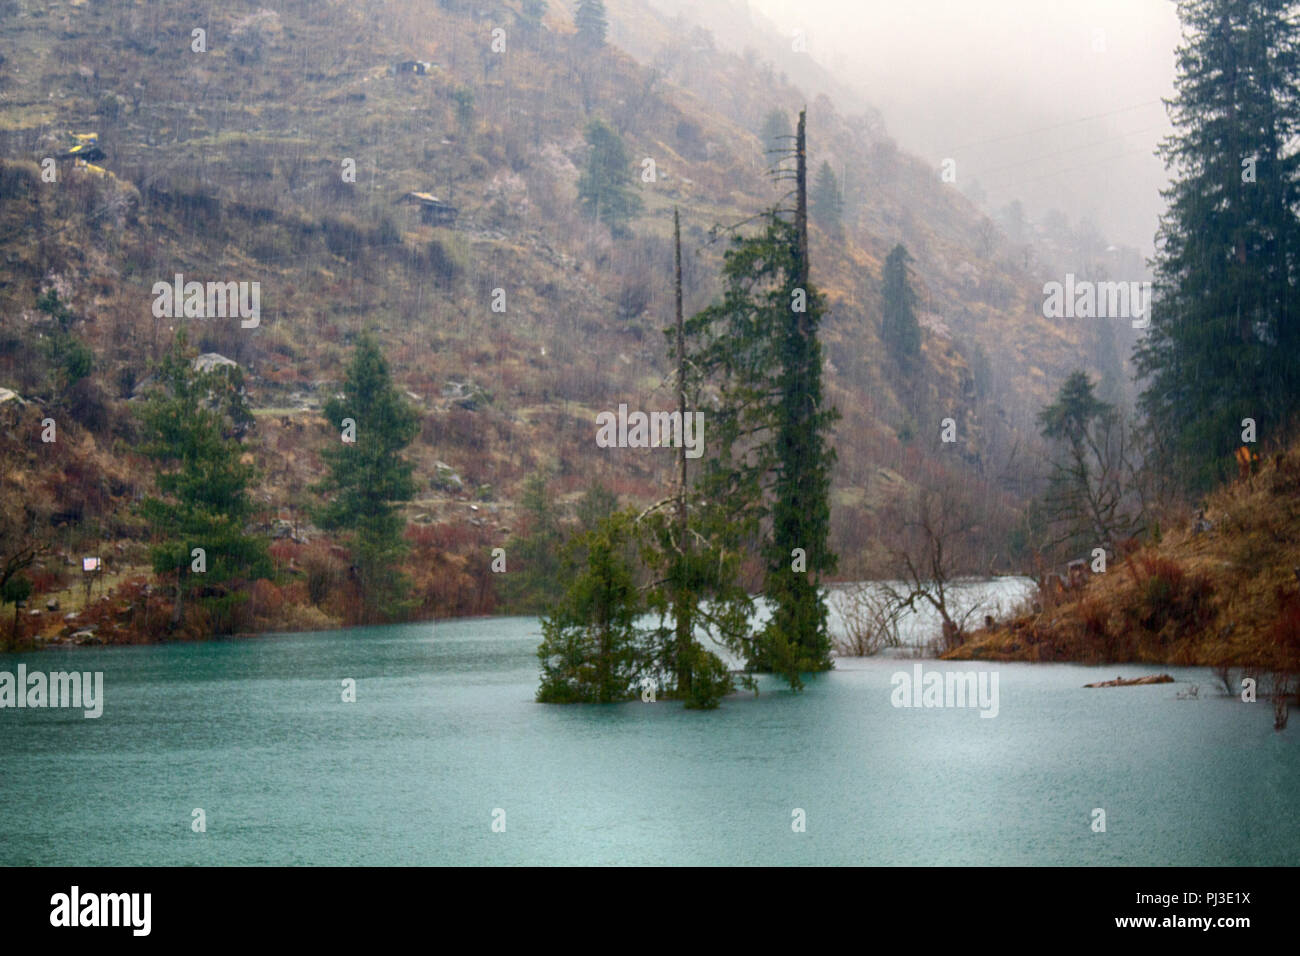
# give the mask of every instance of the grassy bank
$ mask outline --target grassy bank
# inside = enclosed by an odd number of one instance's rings
[[[1089,573],[1079,585],[1054,595],[1042,590],[1033,605],[1010,618],[975,632],[965,643],[943,655],[950,659],[1099,662],[1127,661],[1258,669],[1286,675],[1300,670],[1300,445],[1262,459],[1257,473],[1225,484],[1207,497],[1202,515],[1183,514],[1146,544],[1130,547],[1101,573]]]

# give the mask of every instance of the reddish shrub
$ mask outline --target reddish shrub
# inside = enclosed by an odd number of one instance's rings
[[[1194,635],[1200,632],[1213,615],[1210,599],[1213,589],[1206,579],[1198,575],[1189,575],[1174,561],[1154,555],[1144,555],[1136,559],[1139,586],[1138,599],[1130,610],[1130,614],[1139,625],[1147,631],[1160,637],[1161,644],[1174,637]]]
[[[1279,593],[1278,615],[1270,631],[1271,649],[1275,658],[1271,663],[1274,668],[1281,671],[1300,671],[1300,595]]]
[[[33,594],[44,594],[56,589],[60,577],[55,572],[47,569],[28,569],[25,573],[32,585]]]
[[[254,581],[249,589],[248,611],[254,617],[268,617],[277,614],[285,603],[285,597],[280,587],[265,578]]]

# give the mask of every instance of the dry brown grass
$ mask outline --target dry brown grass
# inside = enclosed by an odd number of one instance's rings
[[[1300,666],[1300,480],[1300,444],[1267,459],[1256,476],[1226,484],[1207,497],[1205,515],[1213,527],[1197,532],[1194,518],[1175,516],[1176,525],[1159,542],[1148,544],[1091,579],[1055,607],[1039,610],[1030,608],[979,632],[947,657],[969,659],[1062,660],[1089,662],[1130,660],[1217,667],[1262,666],[1286,671]]]

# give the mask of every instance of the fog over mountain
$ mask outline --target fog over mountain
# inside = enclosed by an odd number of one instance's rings
[[[979,4],[955,0],[751,0],[749,8],[756,19],[767,19],[794,42],[795,31],[802,31],[807,53],[882,113],[888,129],[903,148],[939,164],[948,157],[957,160],[958,185],[968,192],[977,182],[987,196],[984,205],[992,212],[1018,197],[1035,220],[1056,207],[1074,222],[1086,216],[1107,239],[1151,253],[1167,175],[1154,150],[1169,128],[1161,98],[1171,96],[1179,29],[1172,0],[1004,0]],[[663,1],[688,15],[704,16],[697,5]],[[720,44],[728,42],[728,30],[715,30]],[[743,18],[744,2],[730,6]]]

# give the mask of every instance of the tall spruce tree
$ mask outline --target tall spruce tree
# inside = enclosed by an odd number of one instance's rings
[[[771,541],[766,551],[765,597],[775,606],[765,631],[761,657],[798,689],[801,672],[826,670],[832,666],[826,608],[820,588],[821,574],[835,571],[838,558],[829,546],[830,502],[830,473],[836,457],[828,439],[839,412],[825,404],[822,392],[822,361],[818,332],[824,309],[823,299],[810,280],[807,173],[806,114],[801,110],[796,129],[796,206],[793,233],[789,238],[790,266],[786,274],[784,322],[779,326],[779,400],[775,423],[776,467],[773,493]]]
[[[843,200],[839,181],[829,163],[824,161],[819,168],[814,184],[811,196],[812,212],[814,219],[821,228],[836,236],[842,233],[842,222]]]
[[[608,29],[608,24],[605,7],[603,0],[579,0],[575,15],[575,23],[579,40],[589,47],[599,47],[604,45]]]
[[[1141,403],[1151,430],[1167,438],[1172,460],[1158,465],[1183,477],[1189,490],[1203,488],[1222,475],[1241,436],[1243,419],[1254,419],[1262,436],[1277,432],[1300,406],[1300,365],[1295,359],[1300,342],[1297,305],[1297,155],[1294,144],[1300,131],[1300,53],[1294,4],[1283,0],[1182,0],[1178,6],[1185,37],[1177,56],[1176,97],[1167,105],[1176,132],[1161,145],[1161,153],[1175,180],[1163,194],[1169,203],[1157,235],[1156,276],[1150,331],[1136,350],[1136,365],[1145,385]]]
[[[743,647],[750,669],[780,673],[796,690],[803,685],[799,674],[831,667],[827,612],[820,589],[821,575],[835,570],[836,557],[829,547],[829,482],[835,454],[828,441],[837,412],[825,404],[821,383],[821,352],[817,334],[824,308],[822,297],[810,281],[808,265],[805,118],[801,111],[796,136],[796,206],[793,223],[770,211],[761,235],[735,238],[723,261],[724,298],[692,318],[687,328],[696,344],[692,363],[718,384],[719,400],[711,418],[716,449],[703,466],[701,485],[714,510],[716,523],[728,528],[733,541],[758,540],[765,567],[763,592],[773,611],[763,631]]]
[[[251,422],[239,369],[224,365],[203,373],[193,368],[194,353],[182,328],[156,373],[157,386],[140,411],[144,455],[155,463],[157,496],[145,499],[140,509],[152,529],[155,542],[152,552],[155,573],[176,576],[172,627],[185,626],[187,603],[200,603],[209,616],[208,625],[220,633],[234,630],[233,608],[247,596],[242,583],[271,574],[266,540],[245,531],[256,510],[247,492],[255,477],[255,467],[242,460],[239,439]]]
[[[361,622],[366,623],[399,616],[405,608],[408,582],[396,567],[407,550],[403,535],[405,523],[397,508],[416,493],[412,464],[400,455],[419,432],[419,418],[392,382],[387,363],[374,337],[365,333],[358,338],[342,389],[343,397],[329,399],[323,410],[331,428],[345,430],[345,418],[355,424],[354,441],[333,440],[320,452],[330,471],[313,490],[330,497],[316,512],[316,522],[326,530],[344,532],[353,557],[355,579],[361,598]]]
[[[910,284],[907,265],[913,259],[901,243],[895,246],[888,255],[883,269],[882,282],[883,313],[882,318],[882,340],[903,372],[911,371],[920,355],[921,343],[921,330],[915,314],[916,296]]]

